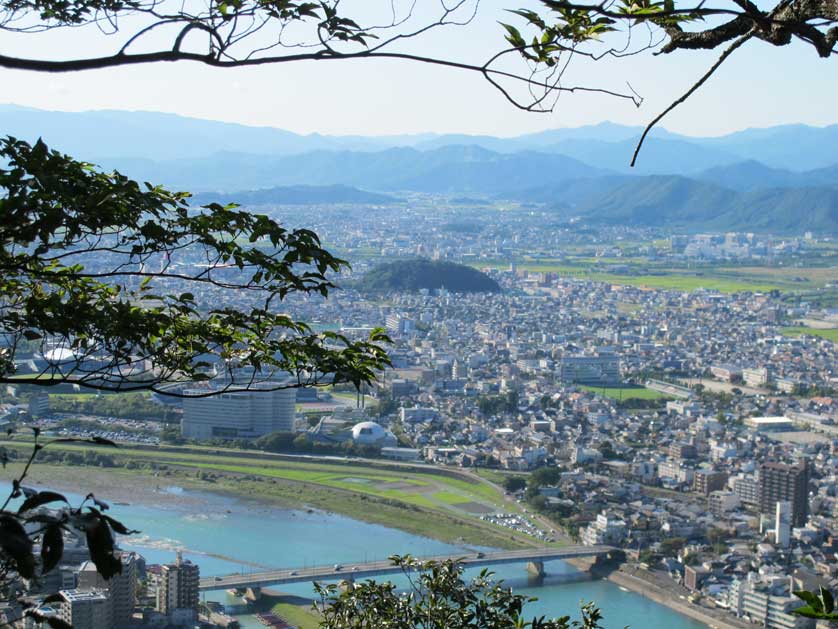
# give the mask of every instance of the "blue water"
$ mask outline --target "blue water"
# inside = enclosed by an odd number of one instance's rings
[[[332,514],[272,508],[255,502],[208,493],[169,488],[169,492],[183,495],[183,501],[172,501],[161,506],[131,505],[112,505],[111,514],[128,526],[141,531],[141,535],[120,539],[121,548],[139,551],[151,563],[167,563],[174,560],[175,551],[180,549],[185,557],[199,564],[202,577],[275,568],[290,568],[381,559],[393,554],[433,555],[470,550],[474,547],[457,546]],[[533,615],[560,616],[565,615],[578,616],[579,602],[593,600],[604,612],[606,629],[621,629],[628,626],[638,629],[700,629],[706,626],[636,594],[624,591],[607,581],[561,582],[560,575],[575,571],[571,565],[557,561],[546,564],[548,574],[541,583],[531,581],[522,565],[495,566],[495,575],[518,592],[539,598],[525,609]],[[310,584],[281,585],[283,592],[308,597],[313,595]],[[211,592],[205,598],[231,604],[234,600],[224,592]],[[242,617],[244,627],[261,627],[252,617]]]

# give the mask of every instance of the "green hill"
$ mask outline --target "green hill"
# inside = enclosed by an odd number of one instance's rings
[[[473,268],[455,263],[422,259],[412,259],[381,264],[369,271],[356,286],[361,292],[376,293],[392,291],[412,292],[422,289],[433,289],[444,288],[452,292],[500,292],[500,287],[496,281],[487,275]]]

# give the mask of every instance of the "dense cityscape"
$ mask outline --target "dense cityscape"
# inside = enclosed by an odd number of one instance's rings
[[[417,195],[398,213],[325,206],[302,220],[354,266],[330,297],[293,298],[282,305],[294,318],[359,339],[376,327],[387,328],[392,366],[360,394],[345,386],[229,393],[208,397],[144,397],[129,414],[114,409],[115,393],[74,400],[72,390],[55,393],[8,387],[2,408],[6,428],[37,426],[58,437],[104,438],[143,448],[185,443],[384,463],[484,474],[509,509],[450,496],[444,509],[493,529],[513,531],[520,544],[606,546],[623,552],[605,575],[614,582],[718,627],[814,628],[816,621],[790,614],[801,602],[792,591],[838,587],[835,533],[838,528],[838,350],[832,241],[807,234],[783,238],[741,233],[682,235],[635,228],[583,229],[571,223],[545,227],[547,217],[537,208]],[[237,626],[222,604],[199,598],[199,566],[179,554],[165,565],[150,564],[137,552],[124,552],[122,575],[106,583],[86,558],[84,546],[66,543],[63,564],[28,593],[61,591],[45,608],[78,629],[112,626]],[[383,286],[372,292],[358,280],[377,265],[418,258],[464,264],[483,271],[498,287],[494,292],[459,292],[444,285],[400,293]],[[64,352],[45,353],[21,360],[18,373],[35,373],[68,358]],[[75,464],[131,467],[106,453],[88,453]],[[297,207],[256,207],[286,221],[300,220]],[[195,298],[206,305],[232,296],[210,285]],[[270,626],[292,626],[283,616],[265,611],[259,621]],[[782,282],[806,284],[791,300]],[[19,602],[2,611],[10,623],[20,612]],[[227,306],[246,306],[248,297],[240,293]],[[805,274],[815,268],[826,281],[815,282]],[[252,588],[235,595],[258,599]],[[767,277],[751,287],[754,272]],[[678,267],[675,278],[660,269]],[[191,385],[205,393],[212,385]]]

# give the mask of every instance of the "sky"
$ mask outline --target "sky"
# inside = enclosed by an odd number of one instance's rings
[[[581,126],[606,121],[636,125],[645,124],[683,92],[712,64],[719,52],[682,52],[654,57],[650,54],[586,64],[576,59],[567,74],[566,83],[627,91],[627,82],[645,100],[639,109],[628,101],[600,95],[564,94],[552,114],[527,113],[517,110],[478,74],[403,61],[381,60],[294,63],[253,68],[215,69],[193,63],[157,64],[64,74],[48,74],[0,69],[0,102],[57,110],[74,111],[100,109],[149,110],[238,123],[278,127],[301,133],[380,135],[431,132],[510,136],[552,128]],[[796,43],[779,49],[756,41],[735,52],[703,88],[661,124],[670,130],[689,135],[719,135],[740,129],[792,123],[823,125],[838,123],[838,61],[820,59],[812,49]],[[479,63],[504,45],[498,20],[515,21],[501,10],[527,1],[483,0],[475,20],[466,27],[451,27],[414,41],[409,50],[438,57]],[[102,37],[98,33],[79,29],[31,35],[11,35],[0,31],[0,55],[17,54],[40,58],[62,58],[103,54],[112,49],[122,35]],[[386,14],[386,5],[374,0],[359,0],[372,17]],[[438,2],[418,0],[418,18],[429,16]],[[165,45],[163,38],[150,44]]]

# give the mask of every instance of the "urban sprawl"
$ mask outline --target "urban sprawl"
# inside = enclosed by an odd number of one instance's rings
[[[419,196],[405,212],[327,207],[311,214],[292,208],[268,208],[280,219],[310,227],[354,266],[330,297],[294,297],[281,305],[297,319],[359,339],[379,325],[390,334],[392,367],[360,395],[336,388],[234,393],[178,401],[158,400],[181,426],[180,438],[204,443],[247,442],[274,432],[293,433],[310,444],[339,447],[355,443],[354,456],[473,469],[495,469],[497,482],[529,515],[484,513],[482,521],[515,529],[546,543],[568,540],[622,549],[631,576],[711,615],[718,626],[746,627],[750,622],[769,629],[814,629],[815,621],[789,613],[802,604],[793,590],[838,589],[838,346],[826,332],[838,328],[838,309],[817,296],[835,289],[838,273],[817,288],[807,288],[793,266],[832,245],[809,234],[783,238],[749,234],[663,234],[651,229],[585,228],[570,223],[546,228],[544,215],[523,206],[478,212],[468,199],[454,202]],[[82,548],[67,544],[64,563],[42,590],[62,592],[51,607],[75,627],[191,625],[198,621],[231,627],[236,621],[198,604],[198,566],[179,558],[167,566],[146,566],[139,555],[125,553],[123,574],[107,584],[97,577]],[[360,293],[351,283],[380,262],[419,257],[447,260],[481,269],[501,285],[500,293],[456,293],[443,287],[412,292]],[[151,446],[165,440],[159,420],[128,420],[56,411],[49,392],[33,395],[25,406],[7,399],[5,422],[33,422],[56,434],[104,437]],[[702,288],[701,277],[711,278],[713,265],[782,269],[787,282],[799,281],[804,294],[792,299],[793,289]],[[643,281],[665,265],[709,271],[690,275],[696,285],[685,288]],[[223,297],[227,306],[246,305],[248,298],[209,287],[195,297],[208,305]]]

